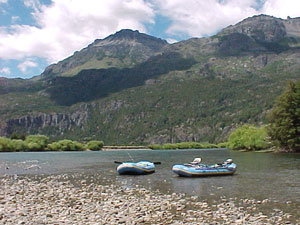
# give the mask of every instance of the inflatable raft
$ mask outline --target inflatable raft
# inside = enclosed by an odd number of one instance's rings
[[[155,166],[153,162],[147,161],[141,161],[137,162],[124,162],[120,164],[117,168],[117,172],[121,175],[141,175],[150,174],[155,172]]]
[[[229,160],[225,160],[223,164],[208,165],[197,163],[193,163],[173,165],[172,171],[180,176],[187,177],[191,177],[212,176],[233,175],[237,168],[237,164],[233,163],[231,159],[227,159]]]

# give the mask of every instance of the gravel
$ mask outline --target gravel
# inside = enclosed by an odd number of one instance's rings
[[[300,221],[296,219],[290,214],[276,208],[267,214],[258,209],[270,204],[270,200],[266,199],[261,201],[246,199],[227,199],[223,198],[214,203],[208,202],[196,196],[187,196],[183,194],[164,194],[157,191],[152,191],[140,187],[130,188],[119,185],[106,185],[89,182],[83,179],[76,183],[67,175],[53,175],[37,179],[32,177],[5,176],[0,179],[0,224],[14,225],[19,224],[124,224],[132,225],[137,224],[300,224]]]

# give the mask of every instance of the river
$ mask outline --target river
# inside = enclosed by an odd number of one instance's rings
[[[286,154],[239,152],[224,150],[212,149],[208,150],[123,150],[91,152],[36,152],[14,153],[0,153],[0,176],[9,175],[30,176],[45,176],[55,174],[84,174],[84,177],[92,177],[93,181],[103,184],[115,184],[128,187],[143,187],[165,193],[184,193],[188,195],[196,195],[203,199],[210,201],[222,198],[252,199],[261,200],[268,199],[273,201],[273,203],[286,208],[292,213],[300,216],[300,154]],[[195,178],[187,178],[179,177],[171,171],[172,164],[180,164],[192,161],[196,157],[202,157],[203,163],[212,164],[222,162],[228,158],[232,158],[238,167],[237,172],[232,176],[226,176]],[[159,161],[162,165],[156,165],[156,172],[152,174],[143,176],[119,176],[116,172],[116,165],[113,161],[130,161],[132,158],[136,161],[142,160]]]

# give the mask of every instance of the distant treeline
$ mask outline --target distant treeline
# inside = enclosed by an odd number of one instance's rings
[[[49,136],[41,135],[30,135],[26,137],[23,135],[12,135],[10,138],[0,137],[0,152],[9,152],[32,151],[77,151],[92,150],[94,151],[101,150],[104,144],[103,141],[92,140],[86,143],[82,143],[77,141],[67,140],[62,140],[55,142],[50,142]]]

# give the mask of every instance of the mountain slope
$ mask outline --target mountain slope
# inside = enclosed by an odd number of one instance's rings
[[[92,44],[78,52],[75,52],[74,55],[56,64],[50,65],[46,69],[42,75],[43,77],[56,76],[71,76],[75,75],[84,69],[99,69],[116,67],[121,68],[132,67],[138,64],[145,61],[150,57],[159,54],[164,46],[169,45],[166,41],[144,34],[137,32],[139,31],[126,30],[122,30],[112,35],[111,35],[104,39],[95,40]]]
[[[203,38],[194,38],[171,45],[161,40],[133,31],[124,31],[95,42],[70,58],[48,68],[39,79],[31,80],[26,89],[25,81],[10,81],[9,85],[0,85],[0,135],[9,135],[14,132],[49,134],[53,139],[64,138],[88,140],[96,138],[104,140],[106,144],[139,144],[190,141],[207,141],[214,142],[224,140],[234,128],[244,123],[253,123],[260,124],[266,121],[265,115],[271,107],[275,98],[281,93],[288,80],[298,79],[300,74],[299,28],[300,18],[283,20],[265,15],[259,15],[245,20],[233,26],[226,28],[213,37]],[[103,50],[112,45],[116,54],[106,55],[111,61],[120,56],[116,53],[124,54],[133,62],[136,54],[141,61],[134,63],[113,65],[103,68],[101,63],[94,65],[93,69],[84,69],[85,61],[72,68],[71,63],[80,54],[82,60],[89,61],[98,48]],[[94,53],[84,59],[83,54],[86,50]],[[68,66],[62,66],[64,61]],[[78,73],[72,73],[78,69]]]

